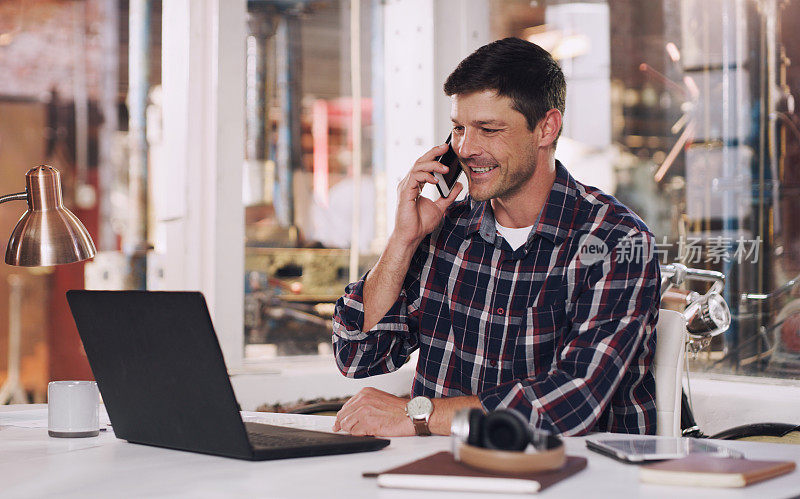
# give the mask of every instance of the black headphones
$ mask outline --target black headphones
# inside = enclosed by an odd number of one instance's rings
[[[506,409],[501,409],[484,414],[482,410],[476,408],[468,410],[466,414],[466,438],[462,440],[472,446],[498,450],[513,451],[523,451],[531,442],[531,432],[527,423],[517,412]]]
[[[484,414],[481,409],[462,409],[454,415],[451,426],[451,435],[454,459],[478,468],[504,472],[515,471],[534,471],[560,468],[565,461],[563,442],[556,436],[544,431],[533,430],[529,424],[518,412],[508,409],[500,409]],[[533,446],[535,452],[525,452],[529,445]]]

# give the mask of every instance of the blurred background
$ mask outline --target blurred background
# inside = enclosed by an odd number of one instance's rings
[[[25,171],[47,162],[62,171],[66,204],[88,227],[100,252],[92,262],[37,269],[0,266],[0,379],[6,367],[9,322],[22,319],[21,378],[28,400],[43,401],[48,380],[92,377],[63,294],[68,289],[201,289],[208,300],[232,374],[332,365],[330,342],[332,305],[347,283],[358,278],[375,262],[393,227],[396,186],[416,158],[449,134],[449,101],[440,90],[446,75],[472,50],[495,39],[513,35],[538,43],[559,59],[568,81],[565,126],[556,156],[578,180],[611,193],[641,216],[657,236],[659,261],[724,272],[727,278],[724,294],[734,318],[726,334],[693,345],[692,370],[782,379],[800,379],[800,163],[800,130],[794,95],[800,90],[800,36],[790,21],[800,18],[800,0],[620,0],[595,2],[488,0],[342,0],[310,1],[0,0],[0,182],[4,193],[23,191]],[[0,209],[0,233],[9,234],[24,208],[20,203]]]

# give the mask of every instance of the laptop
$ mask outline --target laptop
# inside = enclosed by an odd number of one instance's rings
[[[129,442],[249,460],[264,460],[338,454],[378,450],[390,444],[386,439],[320,432],[295,428],[243,422],[204,297],[198,292],[97,291],[72,290],[67,292],[67,299],[116,436]]]

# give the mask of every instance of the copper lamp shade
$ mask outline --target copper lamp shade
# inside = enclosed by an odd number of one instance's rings
[[[7,264],[18,266],[49,266],[72,263],[92,258],[96,252],[94,244],[87,230],[76,216],[64,207],[62,195],[59,171],[51,166],[41,165],[30,169],[26,175],[27,192],[0,198],[0,203],[16,199],[27,199],[28,209],[19,220],[9,240],[5,260]]]

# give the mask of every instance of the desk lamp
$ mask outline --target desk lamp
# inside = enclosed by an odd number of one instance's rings
[[[76,216],[64,207],[61,188],[60,175],[59,170],[47,165],[40,165],[29,170],[26,174],[26,192],[0,196],[0,204],[10,201],[27,200],[28,208],[14,228],[7,247],[5,262],[10,265],[31,267],[61,265],[85,260],[93,257],[97,251],[87,230]],[[0,391],[0,404],[4,404],[13,399],[23,398],[22,389],[19,383],[20,327],[17,316],[9,330],[9,349],[8,376]],[[10,316],[18,315],[19,310],[10,310]]]
[[[677,286],[688,280],[707,282],[712,284],[709,290],[703,295],[696,292],[689,293],[686,297],[687,308],[682,312],[687,321],[687,332],[692,340],[709,339],[728,330],[732,321],[729,306],[721,294],[724,288],[725,278],[723,273],[699,269],[691,269],[681,264],[676,263],[660,266],[662,278],[661,287],[661,296],[673,286]]]

